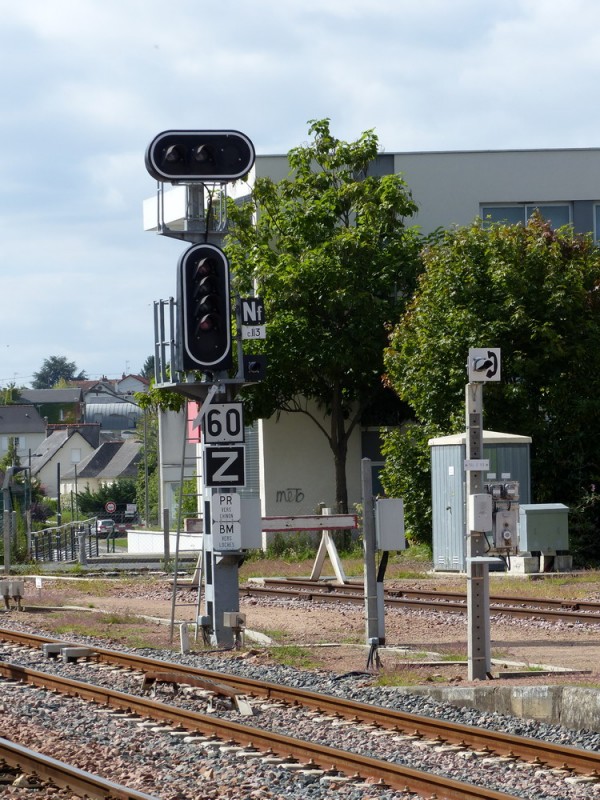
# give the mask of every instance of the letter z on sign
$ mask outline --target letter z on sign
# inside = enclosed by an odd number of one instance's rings
[[[245,483],[245,446],[213,446],[204,448],[204,486],[209,487],[243,487]]]

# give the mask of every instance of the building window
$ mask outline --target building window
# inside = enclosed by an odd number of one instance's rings
[[[2,451],[8,451],[9,447],[11,446],[11,442],[13,442],[16,452],[21,452],[24,447],[25,441],[23,437],[15,436],[2,436],[1,441]]]
[[[496,223],[509,224],[525,224],[537,209],[543,218],[549,221],[554,229],[559,228],[572,222],[571,204],[559,203],[542,203],[538,204],[532,203],[526,204],[513,204],[481,205],[480,214],[484,224]]]
[[[600,204],[594,204],[594,238],[595,242],[600,243]]]
[[[81,448],[72,448],[71,451],[71,463],[76,464],[78,464],[81,460]]]

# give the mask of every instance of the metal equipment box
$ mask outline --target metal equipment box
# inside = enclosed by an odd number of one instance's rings
[[[559,552],[567,552],[569,548],[568,527],[568,507],[559,503],[551,504],[521,504],[519,518],[519,553],[526,553],[538,552],[544,554],[555,554]]]
[[[464,572],[466,567],[466,492],[464,463],[466,455],[465,436],[463,432],[458,434],[430,439],[431,460],[433,551],[433,570]],[[531,502],[530,480],[530,437],[484,430],[483,435],[483,457],[490,462],[490,469],[484,472],[484,482],[495,481],[518,481],[520,488],[520,500],[524,503]]]

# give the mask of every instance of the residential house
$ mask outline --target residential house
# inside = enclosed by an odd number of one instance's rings
[[[40,443],[31,457],[31,471],[32,477],[38,478],[48,497],[57,498],[59,481],[61,475],[74,469],[86,458],[94,452],[95,448],[76,426],[72,428],[66,427],[62,429],[52,431],[48,437]]]
[[[135,401],[134,392],[148,390],[148,381],[140,376],[124,376],[121,380],[115,381],[104,378],[98,381],[76,381],[77,385],[81,390],[83,394],[85,422],[100,424],[102,441],[111,441],[126,436],[128,432],[135,430],[144,413]]]
[[[103,443],[77,465],[65,472],[61,477],[61,495],[69,495],[87,488],[92,492],[98,491],[102,485],[110,485],[123,478],[136,479],[138,472],[138,465],[141,455],[141,442],[129,439]]]
[[[47,424],[35,407],[29,404],[11,404],[4,406],[0,406],[0,459],[4,457],[9,450],[11,439],[15,443],[18,456],[24,466],[28,465],[28,457],[46,437]]]
[[[115,392],[120,395],[126,396],[130,396],[135,393],[142,392],[147,392],[149,387],[149,380],[143,376],[131,374],[126,375],[123,373],[121,378],[114,381]]]
[[[42,417],[46,418],[49,423],[64,423],[77,424],[83,420],[83,398],[81,388],[76,388],[52,389],[23,389],[20,393],[21,402],[33,404]]]

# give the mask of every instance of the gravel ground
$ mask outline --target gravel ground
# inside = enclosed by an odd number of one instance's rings
[[[198,800],[202,798],[287,798],[294,800],[335,796],[341,800],[369,800],[373,798],[404,800],[412,795],[370,785],[357,786],[334,776],[293,771],[255,759],[247,759],[215,742],[187,741],[143,723],[92,708],[82,701],[55,696],[46,692],[3,682],[0,686],[1,718],[5,736],[83,768],[167,800]],[[409,738],[375,731],[364,726],[344,725],[321,716],[259,703],[251,723],[274,728],[279,732],[353,750],[420,769],[447,774],[458,780],[481,781],[492,788],[532,800],[586,800],[600,797],[600,783],[576,781],[557,770],[550,771],[513,761],[440,748],[429,742],[412,742]],[[408,711],[596,750],[600,750],[600,734],[566,729],[444,705],[424,698],[403,695],[391,688],[372,687],[367,678],[293,669],[280,666],[251,664],[246,658],[199,654],[167,654],[169,659],[180,664],[207,667],[342,696]],[[141,679],[136,674],[84,663],[66,665],[44,659],[40,651],[1,646],[0,658],[130,692],[138,691]],[[182,696],[181,703],[198,711],[206,711],[206,699],[191,692]],[[215,712],[249,725],[248,720],[224,708]],[[165,652],[146,649],[137,652],[155,658],[166,658]],[[26,627],[13,619],[3,619],[3,626]],[[76,637],[85,644],[105,644],[86,637]],[[168,692],[164,694],[166,702],[174,702]]]

